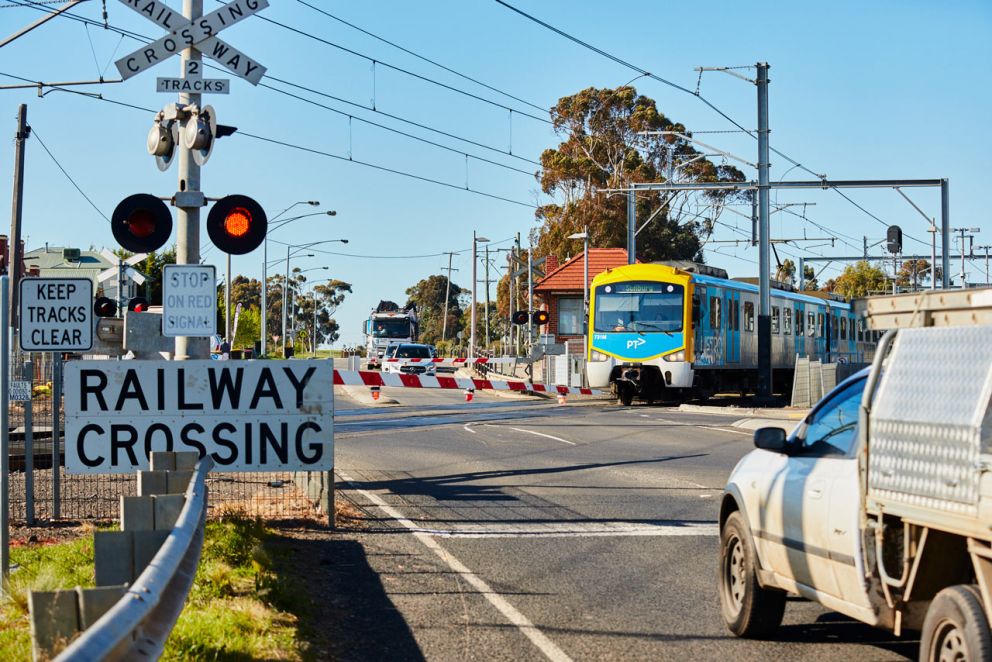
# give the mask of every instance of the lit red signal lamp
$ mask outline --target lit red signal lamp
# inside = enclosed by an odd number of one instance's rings
[[[251,252],[261,244],[267,231],[267,217],[261,205],[253,199],[243,195],[229,195],[216,202],[207,217],[207,232],[213,244],[222,251],[229,254],[240,255]]]
[[[139,296],[130,298],[128,305],[128,310],[134,312],[148,312],[150,304],[147,298]]]

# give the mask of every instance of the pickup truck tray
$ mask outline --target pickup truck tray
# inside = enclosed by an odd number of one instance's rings
[[[900,330],[885,365],[871,409],[868,437],[868,466],[867,485],[869,502],[881,510],[935,511],[967,518],[978,517],[982,469],[992,463],[992,418],[989,413],[989,402],[992,395],[992,325],[910,328]]]

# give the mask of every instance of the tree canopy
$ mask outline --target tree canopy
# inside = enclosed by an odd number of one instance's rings
[[[842,274],[828,282],[833,285],[829,289],[848,298],[861,297],[876,293],[888,291],[891,287],[890,281],[883,270],[865,261],[860,261],[852,265],[846,266]]]
[[[421,342],[436,344],[441,341],[445,325],[444,320],[445,298],[449,282],[445,275],[431,275],[405,290],[408,297],[406,308],[415,307],[418,315]],[[447,339],[453,338],[462,327],[461,322],[462,308],[458,298],[465,290],[452,281],[448,295]]]
[[[654,100],[640,94],[631,86],[610,89],[589,88],[561,99],[550,111],[554,129],[563,139],[557,147],[545,150],[541,156],[540,184],[544,193],[556,196],[558,201],[537,208],[536,217],[543,222],[537,248],[541,255],[554,254],[561,259],[579,249],[567,236],[588,227],[591,247],[626,247],[627,210],[626,195],[598,191],[626,187],[635,182],[684,182],[744,182],[743,173],[733,166],[716,164],[693,148],[691,142],[680,136],[644,133],[666,131],[689,136],[687,128],[660,113]],[[702,238],[709,235],[726,202],[746,198],[746,194],[731,194],[724,190],[695,193],[680,193],[669,196],[653,192],[639,193],[636,204],[638,227],[650,220],[638,236],[638,256],[645,260],[684,259],[702,261]]]

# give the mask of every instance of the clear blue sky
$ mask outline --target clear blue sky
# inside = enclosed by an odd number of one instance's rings
[[[678,84],[696,89],[696,66],[748,65],[763,59],[771,64],[770,111],[773,145],[815,171],[836,178],[950,178],[952,226],[982,227],[975,245],[992,244],[992,229],[980,179],[992,169],[992,4],[979,0],[956,2],[712,2],[690,9],[671,3],[512,0],[511,4],[626,60]],[[348,255],[322,255],[293,262],[302,268],[329,266],[324,274],[353,283],[355,290],[338,312],[344,343],[358,342],[360,321],[380,298],[405,301],[404,289],[448,264],[443,251],[456,251],[454,282],[468,286],[472,229],[507,247],[509,237],[534,227],[532,204],[543,199],[533,177],[466,158],[359,122],[321,108],[235,79],[231,95],[209,97],[222,122],[249,132],[359,160],[454,184],[449,188],[239,136],[220,141],[202,176],[209,197],[241,192],[257,198],[273,214],[298,200],[317,199],[338,216],[299,220],[272,237],[294,243],[346,237],[351,243],[325,247]],[[311,4],[391,41],[543,108],[587,86],[622,86],[637,74],[530,22],[492,1],[355,3],[308,0]],[[530,160],[558,141],[547,125],[513,113],[512,130],[508,112],[377,65],[374,80],[370,61],[253,17],[223,33],[222,38],[269,67],[265,84],[293,90],[273,77],[369,107],[441,129]],[[23,91],[0,91],[0,134],[13,137],[17,105],[27,102],[30,126],[107,217],[120,199],[136,191],[168,196],[176,190],[176,170],[160,174],[143,147],[151,119],[147,113],[55,90],[43,96]],[[0,50],[0,72],[48,82],[118,77],[112,61],[141,43],[60,17]],[[28,144],[24,223],[28,245],[114,246],[107,222],[82,199],[34,138]],[[808,218],[855,239],[856,247],[800,245],[819,255],[860,253],[861,236],[881,240],[886,223],[899,223],[906,233],[927,241],[926,221],[894,191],[852,191],[849,195],[884,222],[878,222],[827,190],[778,193],[778,202],[810,202]],[[272,0],[261,15],[341,46],[536,115],[538,111],[467,82],[314,11],[295,0]],[[670,117],[699,132],[734,128],[693,97],[646,78],[633,83]],[[700,92],[748,128],[755,126],[755,87],[725,74],[707,73]],[[536,168],[528,162],[405,125],[383,115],[296,89],[294,93],[334,108],[529,172]],[[122,84],[77,88],[143,107],[158,108],[175,97],[155,92],[155,76],[178,76],[178,57]],[[738,276],[756,274],[756,250],[722,245],[706,259]],[[110,24],[156,38],[163,32],[116,0],[107,0]],[[41,15],[36,9],[10,6],[26,0],[0,0],[0,36],[7,36]],[[698,137],[756,162],[756,143],[745,135],[729,133]],[[821,236],[819,229],[781,213],[773,218],[773,236]],[[938,191],[918,189],[907,192],[929,216],[939,215]],[[234,259],[235,272],[258,277],[262,251]],[[0,152],[0,182],[11,182],[13,148],[9,138]],[[772,178],[809,178],[782,159],[773,157]],[[100,2],[91,0],[71,11],[100,21]],[[526,204],[519,205],[457,190],[467,186]],[[968,266],[972,279],[984,279],[984,260]],[[9,209],[10,185],[0,186],[3,209]],[[714,238],[731,239],[738,236],[724,226]],[[907,240],[906,247],[928,253],[930,247]],[[222,268],[223,258],[215,249],[206,255]],[[270,244],[270,260],[286,250]],[[734,225],[738,217],[725,213],[721,220]]]

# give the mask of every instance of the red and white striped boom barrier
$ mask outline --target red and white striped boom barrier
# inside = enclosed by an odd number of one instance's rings
[[[586,388],[578,388],[562,385],[529,384],[521,381],[505,381],[397,373],[384,373],[377,371],[356,371],[334,370],[334,385],[381,387],[427,388],[473,390],[501,390],[508,391],[587,395],[600,395],[602,391]]]
[[[527,359],[522,357],[503,357],[455,358],[447,357],[449,358],[392,358],[380,359],[382,363],[423,364],[436,364],[461,366],[465,365],[492,364],[523,363],[527,362]]]

